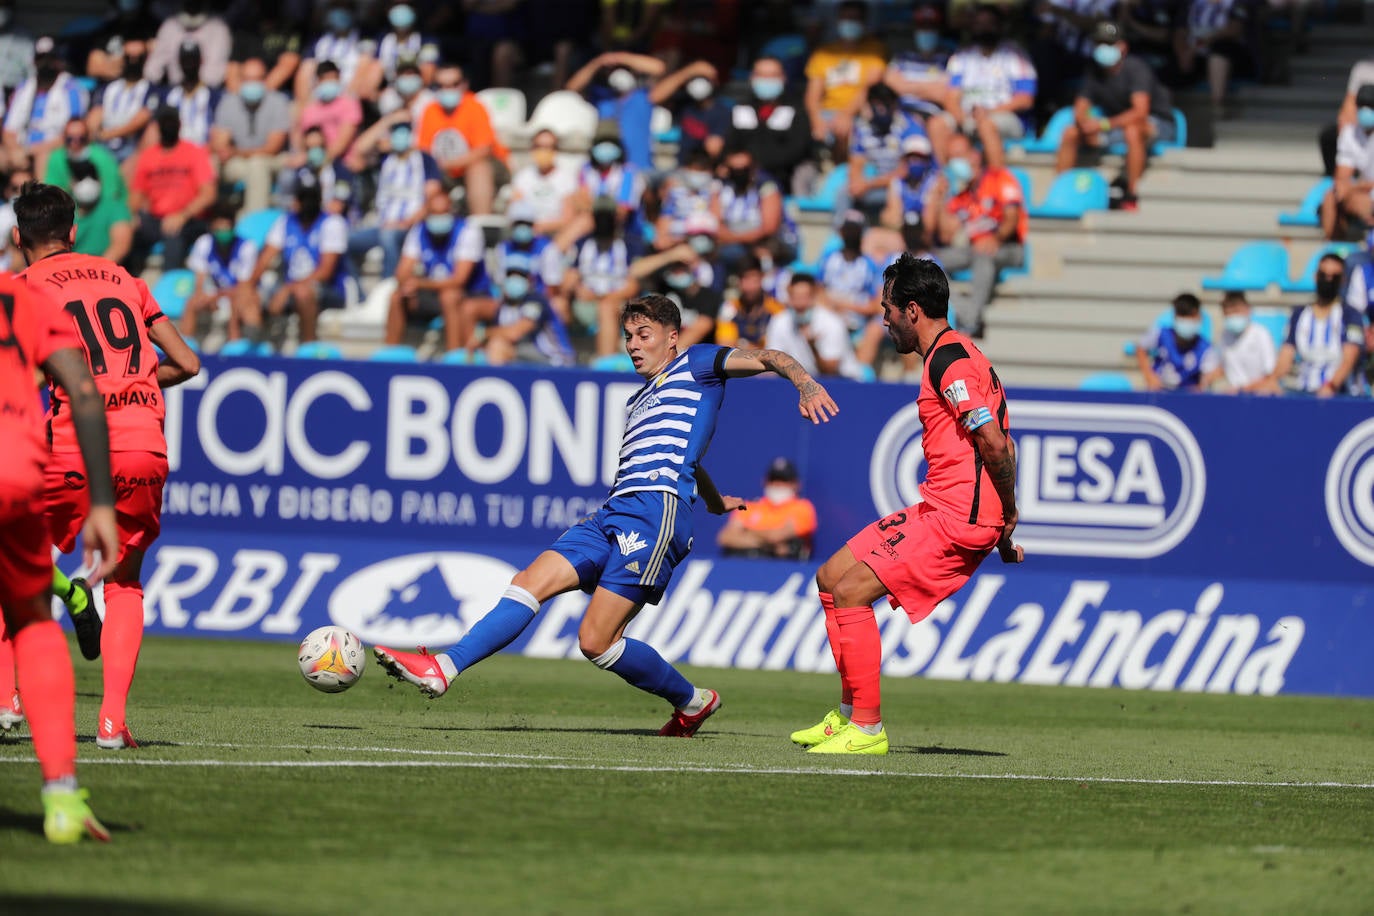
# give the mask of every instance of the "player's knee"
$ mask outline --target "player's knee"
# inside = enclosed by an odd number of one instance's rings
[[[618,640],[612,639],[606,635],[587,632],[579,632],[579,648],[583,656],[589,661],[595,663],[607,653]]]
[[[817,570],[816,579],[820,591],[832,593],[838,585],[848,565],[844,560],[843,550],[830,558]]]

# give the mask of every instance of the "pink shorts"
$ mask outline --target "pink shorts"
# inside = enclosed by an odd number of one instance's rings
[[[118,532],[122,559],[128,550],[146,551],[160,533],[160,513],[168,466],[166,455],[140,451],[111,452],[111,459]],[[78,455],[55,455],[45,472],[44,496],[45,508],[52,539],[63,553],[71,552],[89,511],[89,492],[83,466]]]
[[[995,547],[1001,535],[1001,527],[971,524],[920,503],[890,515],[866,527],[847,542],[855,558],[869,567],[913,622],[918,622],[928,616],[939,602],[950,596],[965,584],[982,561]]]

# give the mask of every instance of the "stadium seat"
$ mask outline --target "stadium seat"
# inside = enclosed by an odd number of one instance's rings
[[[1278,219],[1279,226],[1291,226],[1316,227],[1320,225],[1319,211],[1323,200],[1333,184],[1333,178],[1325,177],[1316,182],[1304,197],[1297,210],[1280,213]]]
[[[238,219],[235,228],[235,234],[240,238],[253,242],[257,247],[261,248],[269,231],[282,214],[281,210],[267,208],[245,214]]]
[[[236,340],[226,342],[218,351],[218,355],[225,358],[248,357],[271,357],[274,353],[272,345],[265,341],[259,343],[255,345],[248,339],[241,338]]]
[[[1007,169],[1017,180],[1021,188],[1023,199],[1028,206],[1033,197],[1033,184],[1029,173],[1023,167],[1013,166]]]
[[[846,162],[835,167],[825,177],[818,191],[810,197],[796,198],[794,202],[799,210],[805,212],[834,212],[841,192],[846,186],[848,182],[849,167]]]
[[[1109,209],[1110,189],[1104,177],[1093,169],[1071,169],[1057,176],[1041,204],[1029,206],[1029,215],[1034,218],[1051,219],[1079,219],[1088,211]]]
[[[1257,308],[1252,310],[1252,321],[1264,327],[1270,334],[1274,341],[1276,348],[1281,347],[1287,336],[1287,331],[1290,319],[1290,313],[1287,309],[1273,308]]]
[[[195,275],[191,270],[178,269],[164,272],[151,291],[154,298],[163,314],[172,319],[180,318],[183,313],[186,301],[194,290]]]
[[[316,359],[320,360],[333,359],[343,359],[343,354],[339,347],[331,343],[319,341],[312,341],[301,344],[293,355],[299,359]]]
[[[1079,382],[1079,391],[1115,392],[1134,391],[1134,386],[1129,376],[1121,372],[1099,372],[1088,375]]]
[[[1312,255],[1299,275],[1293,278],[1285,277],[1280,284],[1280,289],[1286,293],[1301,293],[1308,294],[1315,293],[1315,273],[1319,262],[1326,254],[1335,254],[1343,259],[1348,259],[1356,248],[1356,245],[1349,243],[1329,243],[1321,247]]]
[[[414,347],[402,344],[381,347],[374,351],[367,357],[368,361],[377,362],[406,363],[414,363],[419,362],[418,354]]]
[[[1018,267],[1005,267],[1000,270],[998,276],[998,282],[1017,277],[1030,276],[1032,266],[1032,247],[1028,240],[1023,246],[1023,264]],[[951,280],[965,282],[971,280],[971,268],[965,268],[948,274]]]
[[[1169,150],[1185,147],[1187,138],[1187,127],[1186,116],[1176,107],[1173,111],[1173,118],[1175,126],[1175,140],[1165,141],[1156,140],[1151,146],[1150,151],[1151,155],[1159,155]],[[1107,149],[1108,154],[1123,155],[1127,152],[1125,142],[1119,142],[1110,145]],[[1100,116],[1100,112],[1094,107],[1093,113]]]
[[[681,129],[673,123],[673,113],[663,106],[655,106],[651,116],[651,134],[655,142],[669,144],[675,144],[681,142]]]
[[[539,101],[522,132],[526,137],[531,137],[540,130],[549,129],[555,133],[564,147],[572,146],[583,147],[589,146],[597,125],[598,117],[596,109],[578,93],[566,90],[556,90]]]
[[[598,371],[621,372],[635,372],[631,358],[626,354],[615,354],[596,358],[591,364],[590,368]]]
[[[1072,107],[1064,107],[1054,113],[1046,124],[1039,137],[1034,137],[1022,140],[1019,145],[1027,152],[1040,153],[1053,153],[1057,151],[1061,139],[1064,132],[1074,121],[1074,113]]]
[[[485,107],[490,117],[493,128],[502,139],[518,135],[525,125],[527,113],[527,102],[523,92],[515,88],[498,88],[494,87],[481,90],[475,96]]]
[[[1289,256],[1287,248],[1278,242],[1265,241],[1243,244],[1230,258],[1221,275],[1202,278],[1202,289],[1212,291],[1238,290],[1251,291],[1263,291],[1271,285],[1282,287],[1289,282]]]
[[[1203,309],[1201,316],[1201,329],[1199,334],[1201,338],[1210,342],[1214,340],[1214,327],[1211,315],[1207,309]],[[1153,326],[1160,329],[1172,327],[1175,317],[1172,307],[1165,309],[1154,321]],[[1137,346],[1137,340],[1128,340],[1123,345],[1123,354],[1129,357],[1134,356]]]

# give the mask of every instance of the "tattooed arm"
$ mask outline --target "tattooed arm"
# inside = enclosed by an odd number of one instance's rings
[[[823,386],[818,382],[788,353],[771,349],[743,350],[738,349],[730,352],[724,363],[725,374],[731,377],[744,377],[770,371],[791,382],[800,393],[799,409],[802,415],[814,423],[826,422],[838,413],[838,407]]]
[[[1023,557],[1023,551],[1013,543],[1012,536],[1018,521],[1018,512],[1015,499],[1016,465],[1015,447],[1012,439],[1003,432],[995,422],[985,422],[971,433],[974,444],[992,480],[1002,506],[1003,514],[1003,532],[998,544],[998,550],[1005,562],[1020,562]]]

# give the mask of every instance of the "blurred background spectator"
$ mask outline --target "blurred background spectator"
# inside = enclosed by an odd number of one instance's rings
[[[1147,390],[1201,390],[1204,378],[1210,377],[1221,365],[1218,355],[1202,332],[1201,302],[1195,295],[1184,293],[1173,300],[1172,320],[1168,325],[1153,324],[1136,347],[1137,359]]]
[[[1276,352],[1273,339],[1267,329],[1253,320],[1251,306],[1242,291],[1228,291],[1222,299],[1222,309],[1224,318],[1223,331],[1219,341],[1220,367],[1213,370],[1211,382],[1224,381],[1223,391],[1241,393],[1266,391],[1276,364]],[[1209,380],[1204,380],[1205,388]]]
[[[189,245],[207,229],[201,217],[216,199],[217,181],[214,165],[206,148],[181,138],[180,116],[175,108],[163,106],[154,115],[158,141],[147,146],[138,154],[130,187],[129,208],[134,216],[135,229],[133,245],[124,265],[135,275],[140,274],[154,246],[161,245],[163,269],[176,269],[182,267]]]
[[[783,457],[777,457],[770,465],[765,475],[762,499],[747,502],[745,510],[730,513],[716,540],[726,556],[806,560],[810,558],[817,521],[814,505],[800,494],[799,476],[793,462]]]
[[[834,40],[823,44],[812,53],[806,65],[807,86],[805,100],[813,135],[817,142],[830,147],[837,161],[845,157],[854,120],[863,105],[867,87],[881,78],[886,66],[887,52],[884,43],[868,34],[867,5],[861,0],[845,0],[837,9],[833,30]]]
[[[1318,264],[1315,279],[1315,298],[1310,304],[1293,309],[1284,342],[1279,349],[1276,365],[1271,377],[1269,390],[1278,393],[1287,388],[1319,397],[1361,394],[1363,381],[1355,372],[1365,341],[1364,316],[1356,309],[1341,301],[1340,295],[1346,266],[1341,257],[1332,254],[1322,257]]]

